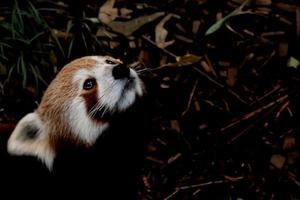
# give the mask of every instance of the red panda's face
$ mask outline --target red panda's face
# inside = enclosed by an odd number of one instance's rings
[[[99,56],[94,56],[89,58],[96,61],[94,66],[87,68],[82,68],[76,71],[72,79],[73,84],[77,87],[78,94],[73,100],[72,104],[76,104],[76,106],[84,106],[88,116],[92,118],[96,117],[100,118],[107,113],[119,112],[127,109],[135,100],[137,96],[142,96],[142,84],[136,72],[128,67],[119,60],[106,56],[105,57]]]
[[[114,115],[127,109],[134,103],[137,97],[142,95],[143,91],[142,83],[135,71],[127,67],[121,60],[106,56],[89,56],[75,60],[63,67],[56,77],[50,84],[45,92],[41,102],[37,110],[24,116],[17,125],[8,142],[7,148],[10,153],[16,155],[29,155],[36,156],[42,160],[51,169],[56,152],[55,143],[60,140],[74,140],[78,143],[86,144],[88,146],[93,145],[101,133],[110,126],[110,121],[105,117],[108,115]]]
[[[72,72],[71,84],[74,88],[75,93],[68,103],[68,116],[71,129],[73,134],[77,135],[87,143],[92,143],[98,135],[95,131],[103,130],[107,128],[109,124],[109,120],[107,120],[106,116],[114,115],[127,109],[134,103],[137,97],[142,95],[142,84],[136,72],[125,65],[121,60],[106,56],[92,56],[84,58],[89,60],[94,64],[79,68],[75,65],[70,65],[66,67],[72,68],[73,66],[77,69]]]

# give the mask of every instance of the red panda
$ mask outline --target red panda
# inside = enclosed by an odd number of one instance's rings
[[[88,57],[79,58],[64,66],[47,88],[38,107],[35,111],[24,116],[18,123],[8,140],[7,145],[7,150],[10,155],[17,155],[34,156],[41,160],[51,170],[56,156],[61,143],[78,144],[88,147],[92,146],[103,132],[110,127],[110,116],[116,115],[128,109],[135,102],[137,98],[143,95],[143,84],[135,71],[127,67],[121,60],[106,56],[86,56]]]

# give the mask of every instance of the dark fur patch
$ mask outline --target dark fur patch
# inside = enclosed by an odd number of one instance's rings
[[[98,100],[98,93],[97,88],[99,87],[95,86],[94,88],[90,90],[84,91],[81,95],[84,99],[85,104],[87,113],[91,112],[95,105],[97,104]]]
[[[96,106],[96,105],[98,102],[98,92],[97,88],[98,88],[97,86],[92,89],[93,90],[84,91],[81,95],[84,99],[86,110],[87,114],[91,115],[90,114]],[[104,122],[106,117],[103,114],[103,110],[104,112],[105,108],[102,108],[102,109],[95,112],[91,118],[91,119],[96,121],[99,122]],[[107,113],[106,115],[108,115]]]
[[[24,134],[21,134],[19,135],[19,139],[24,140],[33,139],[37,137],[38,133],[38,131],[39,131],[37,127],[30,125],[26,125],[28,126],[24,127],[24,132],[25,130]]]

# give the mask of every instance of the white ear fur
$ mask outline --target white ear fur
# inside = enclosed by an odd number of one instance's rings
[[[24,155],[35,156],[42,160],[51,171],[55,154],[53,150],[49,144],[49,138],[47,132],[43,123],[37,113],[29,113],[21,119],[12,133],[8,141],[7,146],[7,150],[9,154],[16,155]]]

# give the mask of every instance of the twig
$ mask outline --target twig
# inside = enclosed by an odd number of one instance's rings
[[[285,32],[283,31],[272,31],[270,32],[265,32],[260,35],[263,37],[276,36],[280,36],[285,34]]]
[[[253,123],[250,125],[245,129],[230,139],[227,143],[228,144],[232,144],[238,139],[245,134],[250,130],[256,126],[256,124],[262,120],[271,113],[277,108],[278,108],[279,105],[277,105],[276,106],[275,103],[270,106],[272,106],[275,105],[272,109],[271,109],[267,112],[261,117]],[[276,103],[278,103],[277,100]],[[287,94],[286,96],[288,96]]]
[[[167,50],[164,48],[158,47],[156,43],[149,38],[144,35],[143,34],[142,38],[147,41],[151,44],[160,49],[165,53],[170,56],[176,59],[177,61],[178,57],[179,56],[177,56],[171,52]]]
[[[288,98],[288,95],[286,95],[284,96],[279,98],[271,102],[270,103],[255,110],[242,116],[240,119],[238,119],[224,127],[219,130],[222,132],[242,122],[254,116],[255,116],[265,110],[271,107],[277,103],[279,103]]]
[[[281,113],[288,107],[290,102],[288,101],[284,104],[283,104],[279,111],[277,113],[275,117],[276,119],[280,117]]]
[[[212,185],[220,184],[230,182],[227,180],[218,180],[214,181],[210,181],[205,183],[196,184],[185,186],[178,187],[179,190],[185,190],[189,189],[202,187]]]
[[[300,181],[295,178],[297,177],[293,172],[289,171],[288,172],[288,176],[289,180],[293,181],[297,187],[300,187]]]
[[[195,184],[184,186],[176,187],[174,192],[173,192],[165,198],[164,199],[164,200],[168,200],[174,196],[180,191],[185,190],[199,188],[212,185],[222,184],[230,182],[236,182],[243,179],[245,177],[231,177],[224,175],[225,179],[213,181],[206,182],[204,183]]]
[[[250,106],[252,106],[257,103],[261,101],[275,92],[279,89],[280,89],[280,85],[276,85],[273,89],[262,96],[258,98],[258,99],[251,103]]]
[[[261,71],[273,58],[276,54],[276,52],[274,49],[269,56],[269,57],[266,58],[265,62],[261,63],[263,64],[257,68],[257,71]]]
[[[193,69],[195,70],[211,82],[217,86],[221,88],[226,90],[227,92],[233,96],[242,103],[246,105],[247,104],[249,104],[244,100],[236,93],[232,90],[226,87],[222,84],[215,80],[205,73],[203,72],[199,69],[195,67]]]
[[[161,159],[160,161],[159,159],[152,156],[147,156],[146,159],[155,163],[157,163],[161,165],[165,164],[164,163]]]
[[[163,199],[165,200],[169,200],[170,199],[177,194],[180,190],[179,188],[176,188],[174,192],[169,195],[165,198]]]
[[[187,113],[190,108],[191,103],[195,92],[199,81],[197,80],[196,80],[191,92],[189,98],[188,103],[185,110],[182,112],[182,116],[183,116]]]
[[[215,77],[219,77],[218,76],[209,58],[207,54],[205,54],[204,57],[207,62],[207,63],[210,68],[212,72]]]

